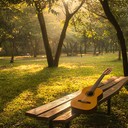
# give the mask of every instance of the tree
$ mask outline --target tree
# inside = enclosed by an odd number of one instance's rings
[[[63,0],[62,1],[65,9],[66,17],[62,31],[60,37],[57,49],[55,56],[55,57],[54,59],[52,53],[48,38],[46,26],[44,18],[43,11],[46,7],[48,4],[51,11],[52,3],[56,2],[54,1],[56,0],[47,0],[49,1],[42,0],[38,0],[30,1],[32,0],[28,0],[26,1],[30,4],[33,4],[34,2],[35,5],[38,17],[38,19],[39,21],[42,34],[44,45],[46,53],[47,60],[48,64],[48,67],[57,67],[58,65],[60,56],[63,43],[64,40],[66,35],[66,31],[70,20],[77,11],[81,8],[85,1],[86,0],[82,0],[79,5],[80,6],[78,6],[71,12],[69,11],[68,2],[67,3]],[[7,0],[10,2],[14,4],[16,4],[22,2],[22,0]]]
[[[0,25],[1,31],[1,43],[5,41],[5,40],[11,43],[11,49],[10,47],[11,51],[10,49],[11,53],[11,58],[10,63],[13,63],[14,61],[14,52],[15,44],[15,40],[17,37],[17,29],[15,27],[15,23],[17,20],[14,16],[13,14],[18,14],[19,12],[19,10],[15,8],[12,6],[13,7],[9,6],[11,7],[2,7],[0,10],[1,14],[0,12],[1,22],[0,20],[1,24],[1,27]]]
[[[38,20],[36,16],[35,10],[32,6],[28,6],[25,4],[11,5],[3,7],[0,10],[1,14],[0,12],[0,41],[2,48],[2,52],[1,54],[10,56],[11,54],[11,58],[10,62],[13,63],[14,61],[14,55],[27,55],[27,53],[31,53],[29,54],[35,56],[41,52],[43,45],[41,46],[42,43],[39,43],[43,40],[41,40],[40,27],[38,23]]]
[[[97,3],[96,0],[90,1],[92,0],[86,0],[86,1],[83,7],[72,19],[71,25],[74,26],[75,31],[79,33],[83,38],[84,36],[85,52],[86,54],[86,49],[91,46],[91,51],[94,50],[93,53],[94,55],[98,53],[98,54],[103,53],[103,50],[109,51],[110,48],[106,46],[112,45],[114,44],[113,37],[115,37],[115,32],[113,28],[109,22],[108,21],[106,17],[102,14],[103,12],[102,7],[101,9],[100,3]]]
[[[100,0],[100,2],[107,17],[110,22],[114,27],[117,33],[117,35],[121,49],[122,53],[123,63],[124,75],[127,76],[128,74],[128,64],[127,53],[125,39],[122,31],[120,26],[118,22],[111,11],[109,4],[109,0]]]
[[[66,35],[66,31],[70,20],[77,11],[81,8],[85,1],[86,0],[82,0],[82,1],[78,7],[72,12],[69,11],[68,3],[67,3],[64,1],[62,1],[65,9],[65,16],[66,16],[63,28],[59,39],[58,46],[56,51],[55,58],[53,58],[50,45],[48,39],[48,37],[46,27],[44,18],[43,13],[43,9],[45,8],[46,4],[44,3],[41,4],[39,1],[35,1],[35,3],[36,9],[38,13],[38,17],[42,33],[44,44],[46,52],[47,59],[48,65],[48,67],[58,67],[59,60],[60,56],[63,43]]]

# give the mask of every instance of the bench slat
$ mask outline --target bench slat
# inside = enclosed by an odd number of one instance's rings
[[[80,90],[76,92],[63,97],[64,98],[61,98],[49,103],[36,108],[30,110],[26,112],[26,115],[34,117],[46,112],[64,103],[69,101],[75,97],[79,94],[80,94],[81,91]],[[111,82],[116,79],[117,79],[117,77],[113,77],[107,80],[101,84],[100,83],[101,88],[103,84],[106,84]]]
[[[49,103],[36,108],[30,110],[26,112],[26,115],[34,117],[39,115],[52,109],[64,103],[69,101],[74,98],[74,97],[80,93],[80,91],[76,91],[78,92],[73,93],[63,97],[64,98],[61,98]]]
[[[97,86],[100,87],[101,87],[105,85],[106,84],[110,83],[118,78],[120,77],[118,77],[114,76],[102,82]]]
[[[63,104],[49,111],[39,115],[38,118],[44,119],[48,119],[49,120],[53,118],[58,114],[62,113],[63,112],[70,107],[71,101],[68,102]]]
[[[100,104],[108,99],[120,91],[121,88],[127,83],[128,83],[128,77],[124,77],[124,79],[123,79],[119,82],[116,84],[114,84],[116,85],[112,87],[107,90],[103,93],[103,97],[99,102]]]
[[[77,116],[79,115],[75,113],[72,113],[71,106],[70,102],[71,102],[72,99],[81,93],[81,91],[77,91],[77,92],[70,94],[64,97],[49,103],[45,105],[43,105],[37,108],[30,110],[26,112],[27,115],[42,119],[51,120],[56,123],[58,122],[67,123]],[[128,81],[128,77],[113,77],[111,78],[110,78],[104,82],[99,84],[99,89],[100,87],[103,91],[103,98],[97,103],[100,104],[105,101],[106,101],[112,97],[114,95],[119,92],[119,91]]]
[[[103,86],[99,87],[104,91],[112,87],[119,82],[125,78],[126,77],[120,77],[112,81],[107,83]]]
[[[127,78],[125,77],[121,77],[120,79],[121,81],[116,84],[113,88],[114,89],[110,88],[108,90],[104,90],[103,94],[103,98],[99,101],[99,105],[100,104],[105,101],[113,95],[115,95],[112,93],[116,92],[115,93],[120,90],[123,86],[124,85],[128,82],[128,76]],[[67,122],[74,118],[78,116],[78,114],[74,113],[73,114],[71,109],[68,110],[68,111],[59,116],[52,121],[55,122]]]
[[[52,121],[55,122],[67,122],[79,115],[80,114],[72,113],[71,107],[70,109],[61,115],[57,117]]]

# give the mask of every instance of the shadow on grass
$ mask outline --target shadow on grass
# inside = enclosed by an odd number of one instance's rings
[[[90,114],[86,115],[82,115],[73,120],[72,123],[71,128],[127,128],[128,124],[128,97],[127,92],[125,88],[123,88],[120,92],[120,93],[116,95],[113,98],[112,96],[111,109],[111,114],[109,115],[106,114],[106,108],[105,104],[102,104],[100,107],[100,108],[97,113]]]
[[[22,98],[21,100],[20,98],[22,93],[28,90],[34,94],[36,97],[37,93],[37,90],[40,84],[43,84],[40,86],[48,86],[50,87],[55,85],[51,83],[53,83],[59,81],[63,82],[65,79],[69,79],[70,81],[70,78],[75,77],[72,79],[75,79],[77,77],[83,77],[94,74],[93,68],[84,67],[72,68],[61,67],[57,68],[43,68],[43,70],[38,71],[34,73],[28,73],[22,76],[16,76],[16,74],[10,74],[10,71],[7,75],[3,74],[0,74],[0,78],[1,77],[5,78],[2,80],[1,78],[0,83],[1,83],[0,88],[1,92],[0,90],[0,112],[3,113],[4,113],[4,115],[1,119],[2,121],[0,122],[4,122],[1,126],[8,128],[10,128],[11,125],[17,125],[18,120],[19,121],[19,125],[21,121],[22,124],[22,120],[26,120],[25,113],[26,109],[27,111],[30,106],[29,105],[27,106],[24,105],[24,102],[22,103]],[[35,102],[31,103],[33,107],[41,103],[40,100],[47,100],[42,98],[40,99],[36,99],[35,97]],[[57,92],[55,96],[55,98],[58,94],[58,96],[63,95],[63,92]],[[23,100],[28,100],[27,96],[26,98],[23,99]],[[21,106],[16,105],[20,102],[21,102],[20,104]],[[49,96],[49,101],[52,100]],[[23,104],[25,107],[22,108]],[[28,96],[29,97],[30,97],[29,93]],[[8,109],[7,111],[6,113],[6,109]],[[58,90],[61,91],[61,90],[62,89]],[[55,92],[57,91],[55,90],[54,90]],[[34,97],[33,95],[32,99]],[[19,99],[16,98],[20,97],[19,98]],[[16,110],[13,109],[17,108],[16,109]],[[27,123],[26,123],[26,124],[30,125]],[[48,93],[50,92],[45,92]],[[6,120],[7,122],[4,121]],[[23,126],[25,125],[24,123]],[[11,102],[11,106],[10,104]],[[14,102],[14,106],[13,104]]]
[[[7,103],[11,101],[25,90],[29,90],[36,94],[38,86],[42,83],[44,83],[49,86],[51,82],[52,83],[57,81],[61,81],[59,80],[62,79],[64,80],[66,78],[71,79],[69,78],[76,77],[92,75],[93,74],[94,76],[93,69],[91,68],[79,68],[71,69],[63,67],[58,67],[60,68],[44,68],[44,69],[39,71],[35,73],[30,73],[26,74],[21,77],[14,76],[17,74],[14,74],[8,73],[8,75],[4,76],[4,78],[3,80],[1,75],[1,87],[0,85],[1,90],[0,92],[1,100],[1,104],[0,111],[2,111],[4,107],[5,107]]]
[[[71,128],[127,128],[126,124],[121,121],[116,114],[112,113],[111,115],[107,115],[104,111],[103,113],[95,113],[88,115],[82,115],[79,117],[78,117],[72,121],[72,123]]]
[[[21,77],[19,77],[14,76],[14,78],[16,77],[16,79],[13,80],[15,81],[8,81],[3,84],[3,89],[0,93],[2,101],[1,103],[3,104],[1,108],[1,112],[7,104],[17,97],[23,92],[27,90],[30,90],[35,96],[37,93],[37,89],[41,83],[43,87],[44,86],[53,86],[52,82],[53,83],[62,80],[69,79],[70,81],[70,78],[74,77],[74,79],[78,77],[82,77],[91,76],[95,75],[96,73],[93,69],[93,67],[80,67],[72,68],[60,67],[58,68],[45,68],[35,73],[29,73]],[[122,114],[118,114],[118,115],[114,112],[113,114],[109,116],[104,114],[93,114],[86,116],[82,116],[78,118],[75,119],[72,124],[71,128],[84,128],[85,125],[85,127],[104,128],[110,127],[112,128],[117,126],[121,128],[125,128],[126,125],[127,124],[122,121],[123,118],[119,118],[120,115],[122,117]],[[3,127],[9,128],[12,124],[16,126],[17,122],[18,119],[20,127],[19,128],[27,127],[28,126],[37,128],[41,128],[42,123],[38,122],[38,126],[35,120],[31,124],[30,121],[26,121],[26,123],[22,122],[23,119],[25,121],[27,117],[25,117],[25,111],[30,107],[26,107],[21,110],[16,112],[11,116],[10,115],[9,120],[12,120],[7,123],[2,125],[5,126]],[[37,100],[33,103],[35,104],[39,104],[36,102],[41,102],[36,99]],[[12,77],[10,73],[10,76],[9,73],[7,77]],[[60,95],[64,92],[59,92],[59,96]],[[127,98],[126,97],[125,95],[123,99]],[[120,109],[121,106],[117,108]],[[46,99],[42,99],[40,100],[44,100]],[[20,122],[21,120],[21,124]]]
[[[125,87],[128,92],[128,84],[126,84]]]

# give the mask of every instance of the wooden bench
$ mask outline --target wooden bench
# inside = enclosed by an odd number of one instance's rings
[[[59,123],[63,124],[63,127],[68,128],[70,127],[70,121],[79,115],[75,113],[72,113],[71,106],[70,104],[71,100],[79,94],[80,94],[81,91],[78,91],[63,97],[54,101],[36,108],[30,110],[26,112],[26,115],[34,118],[48,121],[49,126],[47,127],[52,128],[53,128],[54,125]],[[107,113],[110,114],[111,106],[111,102],[110,104],[111,98],[111,97],[118,93],[123,86],[128,83],[128,77],[113,77],[105,81],[104,82],[99,84],[99,86],[103,91],[103,98],[98,102],[98,106],[99,105],[104,102],[107,102]]]

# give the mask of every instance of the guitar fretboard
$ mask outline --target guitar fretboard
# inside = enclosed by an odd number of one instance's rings
[[[102,74],[99,78],[91,88],[89,91],[90,95],[92,95],[99,84],[104,77],[106,75]]]

